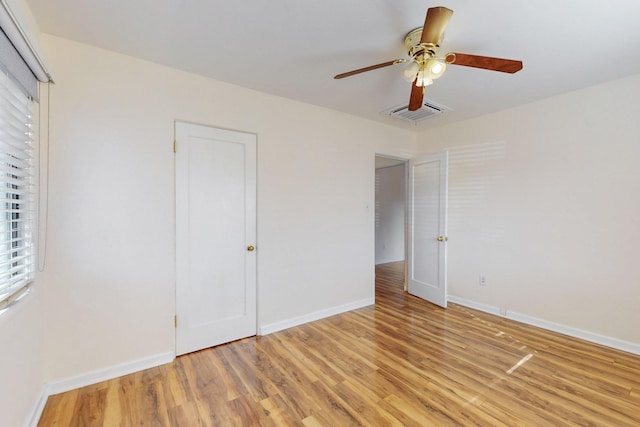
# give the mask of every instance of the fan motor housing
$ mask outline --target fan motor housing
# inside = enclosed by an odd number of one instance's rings
[[[423,28],[419,27],[407,33],[404,40],[404,44],[409,56],[414,59],[420,55],[424,55],[428,57],[435,57],[440,47],[439,45],[431,43],[421,43]]]

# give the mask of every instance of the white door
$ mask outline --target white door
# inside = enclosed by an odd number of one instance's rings
[[[256,334],[256,161],[256,135],[180,122],[176,122],[175,132],[176,140],[176,321],[176,354],[183,354]]]
[[[446,308],[447,302],[446,247],[447,183],[448,157],[446,152],[421,156],[409,161],[409,208],[408,283],[408,292],[414,295]]]

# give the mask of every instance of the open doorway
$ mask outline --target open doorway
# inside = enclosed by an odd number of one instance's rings
[[[447,199],[448,177],[448,152],[423,154],[409,161],[381,156],[376,156],[375,209],[375,257],[376,271],[382,266],[396,265],[396,270],[404,269],[404,290],[413,295],[445,308],[447,304]]]
[[[376,156],[375,167],[375,258],[376,271],[382,266],[398,272],[405,272],[406,260],[406,205],[407,161],[383,156]],[[406,281],[402,280],[404,289],[406,289]]]

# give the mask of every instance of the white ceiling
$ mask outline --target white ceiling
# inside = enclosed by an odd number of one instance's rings
[[[42,32],[134,56],[260,91],[408,128],[414,125],[384,116],[380,112],[408,102],[410,87],[401,77],[402,64],[339,80],[332,79],[335,74],[407,56],[402,42],[407,32],[423,24],[427,7],[445,6],[455,11],[446,31],[442,50],[523,60],[525,69],[514,75],[450,65],[444,76],[427,89],[425,97],[451,109],[449,113],[421,122],[419,129],[450,123],[640,72],[640,0],[549,0],[527,1],[501,0],[442,0],[436,1],[400,0],[227,0],[90,0],[27,0]]]

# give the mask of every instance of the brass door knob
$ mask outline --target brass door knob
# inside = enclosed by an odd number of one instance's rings
[[[447,237],[439,236],[437,237],[437,241],[442,242],[447,241],[448,239]]]
[[[250,245],[247,247],[247,251],[251,252],[255,250],[255,247],[251,245]]]

